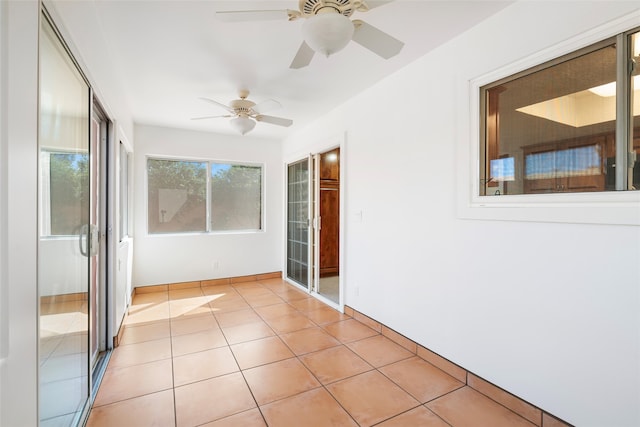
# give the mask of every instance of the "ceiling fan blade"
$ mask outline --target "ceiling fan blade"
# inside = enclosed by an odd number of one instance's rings
[[[352,40],[382,57],[388,59],[398,54],[404,45],[404,43],[373,26],[361,20],[354,20],[355,31]]]
[[[272,99],[268,99],[264,101],[263,101],[258,104],[253,106],[252,109],[256,114],[261,114],[265,112],[280,108],[283,106],[279,103],[279,102]]]
[[[302,68],[308,66],[312,59],[315,53],[316,52],[303,41],[290,66],[291,69],[297,69]]]
[[[215,116],[207,116],[191,118],[191,120],[199,120],[217,118],[224,118],[233,117],[233,115],[217,115]]]
[[[289,119],[271,116],[261,115],[257,115],[255,118],[257,121],[262,122],[273,124],[275,125],[287,127],[292,125],[293,121]]]
[[[368,11],[369,10],[392,2],[395,0],[365,0],[364,3],[366,6]]]
[[[232,108],[228,106],[208,98],[202,97],[198,98],[200,99],[222,108],[231,113],[234,113],[235,115],[235,111]]]
[[[216,12],[216,17],[220,20],[226,22],[239,22],[254,21],[277,20],[289,19],[289,10],[248,10],[246,11],[220,11]]]

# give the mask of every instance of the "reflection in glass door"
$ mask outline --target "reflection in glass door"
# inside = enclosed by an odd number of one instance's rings
[[[90,89],[46,16],[43,16],[40,37],[39,172],[40,176],[39,191],[38,289],[40,298],[39,341],[39,415],[42,425],[73,426],[80,422],[90,396],[89,361],[89,287],[91,240],[90,212],[91,198],[90,184],[91,154],[89,145],[90,101]]]
[[[287,174],[288,195],[287,200],[287,277],[305,288],[309,288],[310,278],[309,262],[310,258],[309,232],[310,216],[310,190],[309,159],[305,159],[298,162],[288,165]]]
[[[631,116],[629,119],[631,136],[629,139],[628,155],[633,161],[628,161],[629,169],[627,173],[627,189],[632,190],[640,190],[640,67],[636,64],[640,64],[640,31],[629,35],[629,50],[632,54],[632,59],[636,65],[634,66],[629,79],[629,94],[630,98],[629,103],[632,107]]]

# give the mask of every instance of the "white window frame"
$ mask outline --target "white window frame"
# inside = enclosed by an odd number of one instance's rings
[[[248,234],[253,234],[266,232],[266,213],[265,198],[266,184],[265,180],[266,174],[266,164],[255,162],[248,162],[233,160],[209,159],[172,156],[165,156],[147,155],[145,159],[145,170],[144,174],[145,184],[145,234],[150,237],[175,236],[198,235]],[[149,209],[148,196],[149,192],[148,169],[148,160],[184,161],[185,162],[202,162],[207,164],[206,170],[205,207],[205,231],[199,231],[175,232],[167,233],[154,233],[149,231]],[[211,201],[210,197],[211,185],[211,163],[242,166],[259,167],[261,171],[260,218],[261,229],[226,230],[212,230],[210,222],[211,214]]]
[[[640,16],[640,11],[614,21],[503,67],[470,80],[464,87],[460,87],[457,95],[461,105],[469,103],[469,117],[467,135],[468,145],[461,144],[459,154],[460,180],[458,186],[458,216],[467,219],[577,223],[640,225],[640,191],[614,191],[604,192],[512,195],[506,197],[480,196],[480,167],[482,160],[480,147],[481,141],[480,134],[481,124],[480,91],[481,87],[516,74],[554,59],[558,58],[637,27]]]

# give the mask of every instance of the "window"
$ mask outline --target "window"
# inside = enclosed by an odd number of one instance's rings
[[[170,233],[206,231],[206,176],[207,162],[202,162],[148,159],[148,227],[150,233]]]
[[[211,189],[210,194],[211,224],[211,231],[236,230],[261,230],[261,202],[262,174],[261,167],[215,163],[211,163]]]
[[[640,32],[620,35],[544,64],[484,86],[480,88],[481,116],[480,196],[487,196],[555,193],[599,192],[640,189],[640,90],[639,69],[630,65],[640,61]]]
[[[148,179],[148,225],[149,233],[215,232],[219,231],[258,231],[262,229],[262,166],[199,161],[148,159],[147,167]]]

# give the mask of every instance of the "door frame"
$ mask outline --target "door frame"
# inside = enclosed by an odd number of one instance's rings
[[[95,317],[96,325],[90,325],[90,334],[94,334],[97,341],[96,359],[90,354],[91,389],[90,394],[96,394],[98,382],[96,377],[103,369],[102,365],[106,365],[104,356],[111,347],[109,340],[110,334],[110,319],[109,302],[113,271],[110,267],[112,258],[111,249],[113,245],[111,232],[112,216],[112,206],[110,202],[110,192],[115,187],[111,184],[114,178],[111,172],[110,166],[113,162],[113,123],[103,107],[93,89],[91,89],[91,113],[92,120],[97,116],[100,120],[98,147],[97,178],[97,215],[96,219],[99,237],[96,265],[97,293],[97,301]],[[92,174],[92,179],[96,177]]]
[[[337,302],[324,296],[321,285],[321,265],[322,249],[321,245],[322,219],[322,181],[321,177],[322,159],[323,155],[337,149],[340,150],[340,146],[335,146],[318,152],[313,155],[314,165],[313,196],[313,214],[314,218],[313,239],[313,259],[314,263],[313,274],[313,290],[322,300],[335,307],[341,306],[343,292],[341,285],[342,267],[343,261],[341,257],[342,253],[341,234],[344,221],[342,215],[343,211],[342,194],[342,176],[339,174],[339,183],[338,192],[339,196],[338,213],[338,230],[339,234],[338,247],[338,269],[339,289]],[[341,174],[342,156],[339,154],[338,161]]]
[[[346,272],[345,253],[345,217],[346,193],[345,189],[346,175],[346,133],[316,143],[310,146],[306,153],[299,152],[284,159],[284,188],[283,207],[284,211],[283,220],[283,273],[283,280],[295,286],[339,311],[344,312],[345,301],[344,296]],[[316,201],[319,194],[320,183],[317,179],[315,158],[320,154],[336,149],[340,148],[340,178],[339,211],[339,299],[337,303],[323,296],[317,292],[319,276],[319,256],[318,251],[313,250],[319,239],[319,230],[317,226],[317,205]],[[309,193],[309,206],[310,222],[309,247],[312,251],[309,255],[310,264],[309,269],[310,280],[308,289],[287,278],[286,274],[287,268],[287,227],[288,213],[287,209],[288,197],[288,165],[306,159],[311,159],[310,179],[312,183]]]

